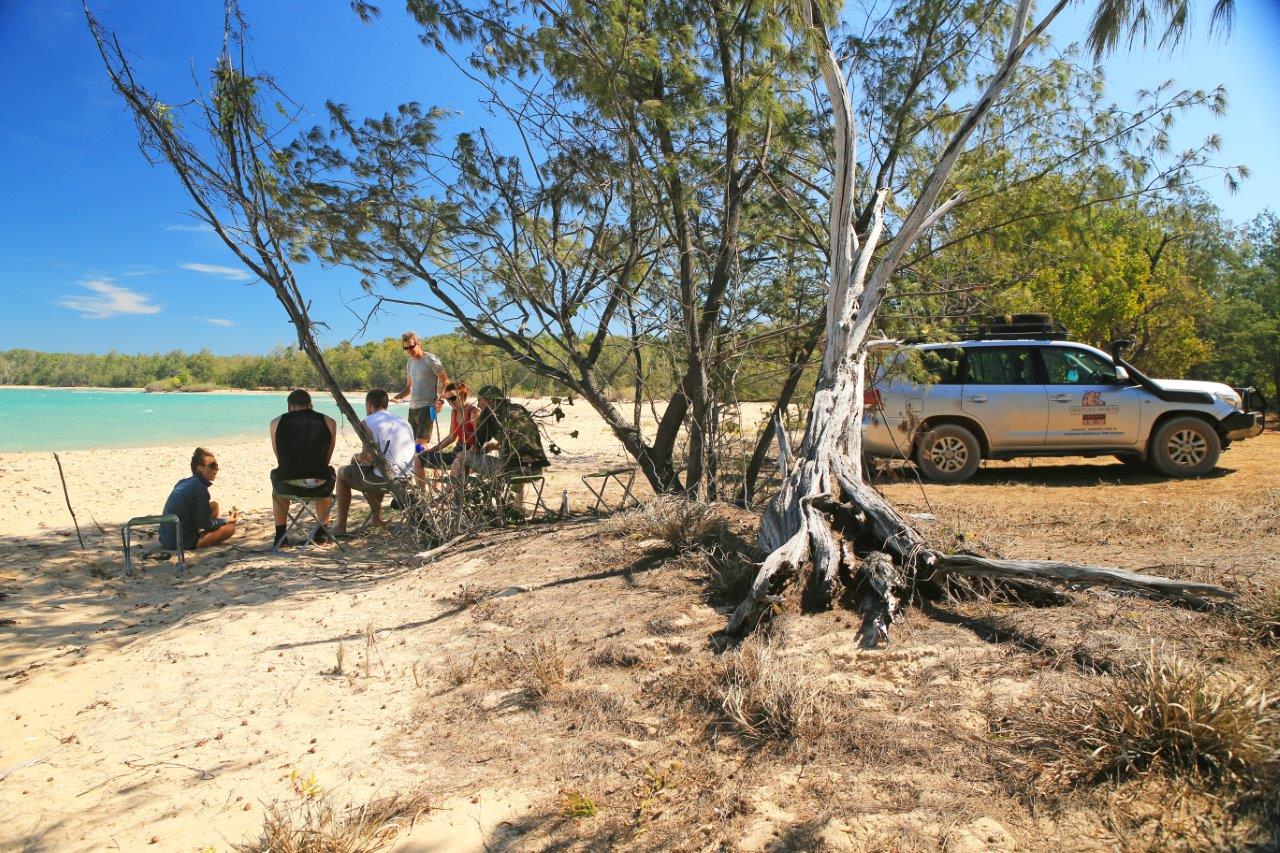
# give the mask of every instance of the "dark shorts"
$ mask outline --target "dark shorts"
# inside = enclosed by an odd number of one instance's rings
[[[456,456],[456,451],[439,451],[432,453],[424,452],[416,454],[418,459],[424,467],[435,468],[449,468],[452,464]]]
[[[279,469],[273,469],[270,475],[274,494],[305,498],[328,497],[333,495],[336,478],[335,470],[331,467],[325,472],[315,475],[315,478],[325,480],[321,485],[310,488],[301,486],[288,482],[279,475]]]
[[[361,463],[355,463],[341,467],[338,476],[354,490],[367,493],[371,492],[384,493],[389,490],[388,481],[386,477],[376,473],[373,465]]]
[[[433,405],[420,408],[410,408],[408,415],[408,420],[415,438],[423,438],[430,435],[431,426],[437,419],[437,413]]]

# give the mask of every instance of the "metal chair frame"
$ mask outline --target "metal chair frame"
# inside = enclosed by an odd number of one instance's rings
[[[301,551],[314,543],[314,539],[323,523],[316,510],[315,505],[317,501],[326,500],[334,501],[334,494],[318,496],[302,497],[273,491],[273,498],[287,498],[290,502],[290,508],[287,512],[288,520],[280,543],[273,543],[272,553],[280,554],[280,548],[288,542],[290,534],[297,532],[302,533],[304,538],[298,547]]]
[[[516,473],[503,479],[510,498],[514,498],[514,487],[524,485],[531,486],[535,496],[534,502],[527,520],[532,520],[537,517],[540,508],[548,517],[552,514],[550,509],[544,502],[545,477],[541,470],[526,474]]]
[[[124,572],[126,576],[132,576],[133,570],[133,564],[131,550],[131,538],[132,528],[136,526],[158,526],[165,523],[175,523],[178,559],[177,566],[177,571],[180,576],[185,573],[185,555],[182,543],[182,532],[180,519],[174,514],[163,515],[143,516],[131,518],[121,527],[121,534],[124,553]]]
[[[628,498],[637,506],[640,502],[632,491],[637,471],[637,466],[623,466],[581,475],[580,479],[595,498],[595,504],[591,509],[592,513],[601,514],[602,509],[609,512],[618,511],[626,508]],[[611,508],[605,494],[611,478],[622,488],[622,495],[616,507]],[[600,480],[600,485],[598,490],[590,483],[594,479]],[[626,481],[621,477],[627,475]]]

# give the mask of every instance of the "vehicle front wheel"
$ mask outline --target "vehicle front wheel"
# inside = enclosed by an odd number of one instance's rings
[[[971,478],[978,468],[981,461],[981,448],[975,436],[968,428],[954,424],[944,424],[927,430],[917,443],[915,455],[916,464],[926,478],[937,482],[952,483],[962,482]]]
[[[1171,419],[1159,427],[1152,439],[1149,459],[1157,471],[1171,477],[1190,477],[1202,475],[1212,470],[1216,465],[1221,453],[1221,441],[1215,429],[1204,421],[1195,417],[1185,416]]]

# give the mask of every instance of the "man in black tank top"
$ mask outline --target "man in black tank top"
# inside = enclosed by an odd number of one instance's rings
[[[336,444],[336,425],[333,418],[313,410],[311,398],[307,391],[299,389],[291,392],[287,399],[288,411],[270,422],[271,444],[279,465],[271,471],[276,548],[281,545],[288,518],[289,497],[328,498],[334,494],[335,472],[330,463]],[[326,522],[332,499],[316,501],[316,511],[322,522]],[[317,536],[317,541],[326,541],[328,534],[323,524]]]

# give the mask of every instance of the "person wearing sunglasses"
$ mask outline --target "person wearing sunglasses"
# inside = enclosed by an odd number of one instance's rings
[[[451,406],[450,430],[437,444],[424,450],[415,457],[413,465],[419,484],[425,482],[425,466],[429,465],[437,469],[449,466],[451,476],[460,477],[465,469],[466,461],[469,455],[476,452],[476,425],[479,415],[479,409],[467,400],[471,391],[464,381],[459,380],[445,383],[443,399]],[[441,452],[450,445],[454,445],[454,451],[450,453]]]
[[[219,517],[219,503],[210,499],[209,487],[218,475],[219,465],[213,452],[198,446],[190,459],[191,476],[176,483],[164,506],[163,514],[174,514],[179,518],[184,550],[208,548],[223,543],[235,534],[239,515],[234,509],[226,518]],[[159,525],[159,538],[160,546],[171,551],[177,548],[177,532],[173,523]]]
[[[449,379],[439,358],[434,354],[424,350],[416,333],[409,330],[401,336],[401,346],[407,357],[407,381],[404,389],[393,397],[394,402],[400,402],[408,397],[410,401],[408,420],[417,442],[425,445],[431,442],[432,426],[443,403],[439,391],[449,383]]]

